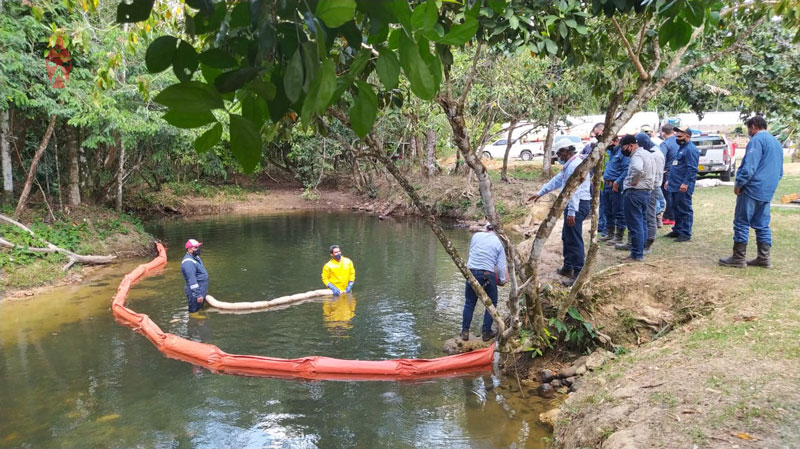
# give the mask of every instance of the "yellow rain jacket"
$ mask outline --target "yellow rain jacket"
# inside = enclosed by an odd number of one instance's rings
[[[333,259],[329,260],[323,267],[321,276],[323,284],[327,287],[329,282],[334,284],[340,291],[344,292],[348,283],[355,280],[355,270],[352,261],[348,258],[342,256],[340,261]]]

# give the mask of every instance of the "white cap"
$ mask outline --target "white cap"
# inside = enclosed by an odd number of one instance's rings
[[[571,146],[575,149],[575,142],[567,138],[563,138],[559,140],[553,145],[553,152],[557,152],[563,149]]]

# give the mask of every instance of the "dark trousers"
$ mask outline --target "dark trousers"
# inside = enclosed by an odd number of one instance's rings
[[[599,199],[598,222],[598,231],[604,236],[607,232],[609,224],[606,215],[606,210],[607,204],[605,204],[603,199],[607,188],[603,188],[600,193]]]
[[[613,192],[611,182],[607,181],[603,193],[606,197],[606,206],[605,210],[607,227],[612,227],[626,229],[622,192]],[[603,201],[603,197],[601,195],[601,201]]]
[[[492,301],[492,304],[496,306],[498,301],[497,283],[496,274],[492,271],[472,269],[470,270]],[[465,293],[465,303],[462,315],[462,331],[469,331],[474,311],[478,297],[468,282],[466,282]],[[482,329],[482,333],[490,333],[491,331],[493,320],[488,311],[485,311],[483,320]]]
[[[693,220],[692,196],[688,191],[684,193],[679,191],[677,192],[669,192],[673,218],[675,224],[672,229],[677,233],[682,236],[690,238],[692,234]]]
[[[566,219],[568,215],[566,209],[564,213],[564,222],[562,230],[562,238],[564,262],[564,267],[579,272],[583,267],[585,259],[585,248],[582,233],[582,225],[591,208],[591,200],[581,200],[575,215],[575,226],[567,226]]]
[[[664,187],[663,181],[661,186],[662,192],[666,205],[662,219],[673,220],[673,214],[671,206],[671,202],[670,193]],[[664,175],[664,180],[666,181],[668,177],[668,171]]]
[[[193,296],[192,291],[188,286],[185,289],[185,294],[187,298],[188,309],[189,313],[197,312],[202,309],[206,302],[199,303]],[[205,297],[207,290],[203,290],[201,285],[200,296]]]
[[[762,242],[772,246],[772,238],[770,226],[770,202],[758,201],[744,194],[737,195],[733,225],[734,233],[734,242],[742,242],[747,243],[749,238],[749,230],[751,227],[755,230],[757,242]]]
[[[648,205],[650,201],[650,195],[651,191],[647,190],[627,189],[624,193],[624,206],[626,221],[631,242],[630,257],[636,259],[643,259],[644,244],[647,234],[647,224],[646,220]]]

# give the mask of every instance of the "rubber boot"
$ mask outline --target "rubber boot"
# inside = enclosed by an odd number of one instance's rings
[[[628,232],[628,237],[626,243],[615,244],[615,249],[618,250],[623,250],[627,251],[630,250],[631,246],[631,238],[629,233]]]
[[[623,243],[623,239],[625,232],[625,228],[616,228],[616,233],[613,240],[610,240],[605,243],[610,246],[614,246],[617,244],[621,244]]]
[[[757,257],[753,259],[746,262],[747,266],[753,266],[767,268],[771,268],[770,253],[771,245],[765,242],[757,242]]]
[[[644,249],[644,254],[647,255],[652,253],[652,249],[651,248],[654,242],[654,240],[652,239],[648,239],[645,244]]]
[[[606,242],[614,239],[616,232],[616,228],[612,226],[607,229],[607,235],[603,236],[598,239],[599,241]]]
[[[723,266],[733,267],[740,268],[746,268],[747,264],[746,260],[746,256],[747,242],[734,242],[733,247],[733,252],[731,257],[724,259],[719,259],[719,264]]]

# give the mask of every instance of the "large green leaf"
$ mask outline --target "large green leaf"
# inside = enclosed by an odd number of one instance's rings
[[[208,110],[222,108],[224,104],[221,96],[212,86],[198,81],[190,81],[190,82],[175,84],[168,87],[161,91],[153,100],[158,103],[168,107],[171,111],[190,112],[195,112],[199,110]]]
[[[259,68],[249,67],[242,68],[227,72],[220,75],[215,79],[214,84],[218,91],[222,93],[232,92],[240,88],[247,82],[253,79],[258,75],[260,71]]]
[[[295,103],[299,98],[302,92],[303,82],[303,65],[300,48],[298,48],[290,59],[286,67],[283,82],[285,94],[291,103]]]
[[[358,87],[358,93],[353,105],[349,110],[349,116],[352,128],[357,135],[362,138],[371,130],[377,116],[378,101],[377,96],[370,85],[358,79],[356,83]]]
[[[435,79],[425,62],[420,55],[418,45],[402,32],[399,35],[399,44],[400,64],[410,83],[412,92],[420,98],[426,100],[432,100],[436,92]]]
[[[301,119],[303,123],[308,124],[311,118],[312,114],[320,113],[325,110],[331,100],[336,87],[336,76],[334,64],[331,60],[326,59],[321,65],[310,87],[309,92],[303,104],[301,112]]]
[[[133,23],[143,21],[149,18],[155,0],[132,0],[129,4],[125,2],[120,2],[117,8],[117,15],[116,19],[117,23]]]
[[[230,141],[231,149],[235,157],[244,170],[249,173],[253,172],[261,157],[262,149],[262,142],[259,130],[254,126],[252,122],[240,115],[234,114],[230,114]]]
[[[316,16],[324,22],[329,28],[335,28],[340,26],[353,19],[355,14],[356,6],[355,0],[321,0],[317,3],[316,12]]]
[[[434,0],[429,0],[424,3],[418,5],[413,11],[411,18],[411,26],[413,30],[432,30],[438,19],[438,9]]]
[[[190,81],[194,73],[198,67],[198,59],[197,54],[193,47],[188,42],[181,40],[178,46],[173,62],[173,70],[176,76],[180,81],[185,82]]]
[[[454,25],[438,42],[448,45],[457,46],[463,45],[475,36],[479,25],[477,19],[468,16],[462,24]]]
[[[146,67],[150,73],[159,73],[171,66],[175,56],[178,39],[172,36],[162,36],[154,40],[148,47],[145,56]]]
[[[222,134],[222,124],[217,123],[197,138],[195,139],[194,144],[195,150],[199,153],[204,153],[208,151],[220,141]]]
[[[674,21],[671,35],[669,39],[669,43],[671,48],[676,51],[689,43],[693,31],[691,25],[685,21],[678,18]]]
[[[196,111],[168,111],[163,117],[164,120],[176,127],[184,129],[189,129],[202,127],[216,120],[211,110],[198,110]]]
[[[198,55],[199,61],[207,66],[222,69],[233,67],[237,65],[237,60],[228,52],[219,48],[212,48],[203,52]]]
[[[241,99],[242,111],[242,115],[258,127],[260,127],[267,121],[268,115],[268,108],[266,102],[256,94],[243,90],[239,92],[245,93]]]
[[[376,70],[380,80],[384,87],[388,90],[396,88],[399,82],[400,64],[396,55],[393,51],[386,49],[381,49],[376,64]]]
[[[233,29],[250,26],[250,9],[248,3],[244,2],[240,2],[235,5],[231,13],[230,28]]]

